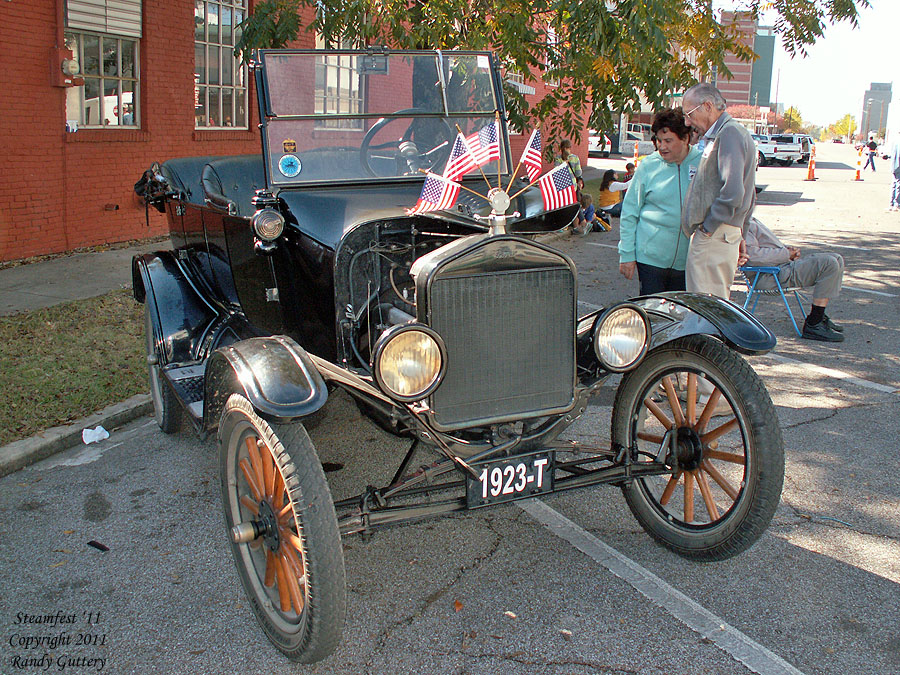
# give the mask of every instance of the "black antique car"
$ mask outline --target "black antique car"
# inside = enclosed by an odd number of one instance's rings
[[[698,560],[721,560],[747,549],[765,530],[780,499],[785,461],[778,419],[764,385],[740,354],[763,354],[776,344],[773,335],[743,309],[714,297],[681,293],[636,298],[580,317],[576,314],[577,274],[571,259],[531,235],[562,229],[573,220],[577,205],[546,210],[541,190],[526,181],[510,156],[499,66],[488,53],[263,50],[254,57],[263,144],[260,156],[173,158],[148,170],[135,189],[168,217],[173,247],[133,260],[134,295],[145,307],[148,362],[156,422],[168,434],[186,419],[202,437],[217,429],[225,518],[237,569],[258,621],[273,644],[291,659],[312,663],[330,654],[340,639],[346,609],[341,537],[419,518],[603,483],[620,487],[633,514],[652,537],[681,555]],[[379,425],[410,440],[390,483],[335,503],[303,421],[321,410],[335,387],[346,390]],[[409,212],[423,193],[423,171],[443,172],[458,134],[474,134],[496,120],[498,157],[461,179],[458,199],[449,209]],[[597,448],[560,438],[609,376],[619,376],[609,443]]]

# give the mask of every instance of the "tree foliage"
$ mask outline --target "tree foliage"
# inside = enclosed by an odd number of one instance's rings
[[[751,49],[742,43],[737,27],[720,25],[709,0],[443,0],[283,0],[263,0],[243,24],[243,35],[235,50],[246,55],[252,47],[284,45],[283,37],[290,39],[288,8],[315,10],[316,20],[304,29],[318,32],[331,42],[344,41],[402,49],[465,49],[494,51],[506,68],[523,74],[527,83],[536,79],[558,82],[543,99],[531,105],[512,87],[507,88],[507,108],[512,125],[522,130],[541,120],[547,136],[578,136],[585,123],[590,128],[610,128],[614,113],[638,111],[642,98],[655,106],[664,105],[669,96],[710,75],[714,67],[727,76],[723,58],[730,51],[743,60],[755,58]],[[801,54],[824,33],[825,22],[857,21],[858,8],[867,7],[869,0],[743,0],[740,7],[756,16],[769,7],[777,12],[776,28],[787,51]]]
[[[784,131],[803,132],[803,122],[801,114],[795,107],[791,106],[785,110],[783,118],[784,120]]]
[[[847,114],[827,127],[825,134],[831,137],[852,138],[856,132],[857,128],[855,117],[849,114]]]

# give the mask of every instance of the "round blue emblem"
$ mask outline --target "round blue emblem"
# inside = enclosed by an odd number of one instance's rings
[[[280,159],[278,163],[278,168],[283,175],[290,178],[296,177],[301,171],[301,163],[298,157],[292,154],[285,154]]]

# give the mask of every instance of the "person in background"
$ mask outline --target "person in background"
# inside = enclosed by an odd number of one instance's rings
[[[635,166],[632,162],[628,162],[625,167],[625,174],[620,181],[625,182],[629,182],[633,177],[635,173]]]
[[[844,268],[843,258],[839,254],[828,252],[817,252],[801,256],[800,249],[784,245],[768,228],[755,218],[749,218],[745,234],[745,250],[738,263],[754,266],[775,266],[779,267],[778,278],[782,286],[792,286],[804,288],[813,288],[811,310],[804,323],[801,336],[806,339],[830,342],[840,342],[844,341],[843,328],[831,320],[824,312],[830,300],[838,296],[841,288]],[[772,275],[763,275],[756,284],[762,290],[777,288]],[[752,277],[754,273],[747,271],[747,275]]]
[[[863,171],[871,165],[873,173],[876,171],[875,162],[875,157],[877,153],[878,145],[873,136],[870,136],[868,141],[865,146],[868,153],[868,158],[863,168]]]
[[[571,142],[567,139],[560,142],[559,149],[559,154],[554,162],[558,165],[564,162],[568,163],[571,172],[576,179],[582,177],[582,170],[579,157],[571,152]]]
[[[622,206],[619,247],[620,273],[630,280],[637,270],[641,295],[685,290],[685,265],[689,247],[689,238],[681,231],[681,208],[691,180],[700,162],[701,153],[690,145],[690,130],[680,109],[659,111],[651,126],[660,149],[643,159],[630,183]]]
[[[682,230],[691,240],[686,263],[686,287],[689,292],[708,293],[728,300],[736,268],[743,230],[754,209],[756,201],[755,178],[757,159],[756,145],[748,130],[733,119],[726,111],[725,99],[716,87],[707,82],[690,87],[683,96],[684,121],[701,135],[698,145],[702,158],[687,193],[682,211]]]
[[[616,172],[612,169],[608,169],[604,173],[600,186],[597,198],[597,208],[610,216],[619,217],[622,210],[621,193],[629,188],[629,183],[621,182],[616,180]]]
[[[900,129],[894,130],[894,139],[891,157],[891,167],[893,179],[889,211],[900,211]]]

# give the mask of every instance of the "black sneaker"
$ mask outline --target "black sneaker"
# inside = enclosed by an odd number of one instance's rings
[[[831,318],[825,315],[823,319],[824,324],[831,330],[835,331],[839,333],[843,333],[844,329],[842,325],[833,322]]]
[[[824,320],[814,325],[804,322],[802,333],[802,338],[820,341],[831,342],[841,342],[845,339],[843,334],[828,327]]]

